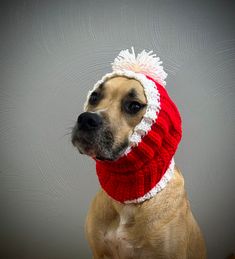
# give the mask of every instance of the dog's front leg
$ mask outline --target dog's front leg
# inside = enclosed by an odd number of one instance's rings
[[[86,220],[85,228],[86,236],[93,254],[93,259],[105,259],[112,258],[112,253],[106,239],[107,233],[109,232],[109,228],[113,226],[118,219],[118,215],[111,202],[110,198],[105,195],[103,191],[100,191],[95,197],[90,207]]]

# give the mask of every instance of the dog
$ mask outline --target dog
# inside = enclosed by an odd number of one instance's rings
[[[178,167],[173,166],[173,175],[164,188],[147,199],[136,202],[121,202],[114,198],[102,188],[95,197],[91,205],[86,219],[85,230],[87,238],[93,254],[94,259],[108,258],[117,259],[146,258],[155,259],[159,258],[178,259],[206,259],[206,252],[205,243],[200,229],[192,213],[184,186],[184,179]],[[85,112],[79,115],[72,133],[72,142],[81,154],[85,154],[102,163],[108,162],[111,166],[113,161],[117,161],[124,156],[130,144],[130,138],[135,128],[141,121],[148,108],[146,94],[142,84],[138,80],[121,75],[116,75],[101,83],[89,94],[89,98],[85,104]]]

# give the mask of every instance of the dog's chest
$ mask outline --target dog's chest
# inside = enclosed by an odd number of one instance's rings
[[[135,214],[135,209],[131,206],[127,206],[122,209],[119,215],[118,220],[112,222],[104,235],[104,243],[109,252],[112,256],[109,257],[114,259],[121,258],[123,259],[128,258],[133,258],[137,252],[139,252],[142,246],[136,239],[135,233],[133,233],[133,229],[136,229],[135,223],[136,224],[134,216]]]

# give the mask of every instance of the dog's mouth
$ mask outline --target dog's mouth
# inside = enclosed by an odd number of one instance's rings
[[[123,141],[123,143],[115,143],[113,134],[112,133],[108,128],[101,128],[98,130],[94,132],[85,132],[81,131],[75,126],[72,133],[72,137],[71,139],[72,143],[78,150],[81,154],[84,154],[89,156],[95,159],[103,161],[114,161],[121,157],[124,153],[127,148],[129,143],[128,140]]]

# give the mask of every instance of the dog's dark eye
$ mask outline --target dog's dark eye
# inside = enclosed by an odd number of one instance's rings
[[[99,93],[95,92],[93,92],[90,97],[89,99],[89,103],[90,105],[94,105],[98,103],[100,95]]]
[[[129,114],[135,114],[141,110],[145,105],[140,103],[136,101],[132,101],[130,102],[126,102],[124,105],[124,110]]]

